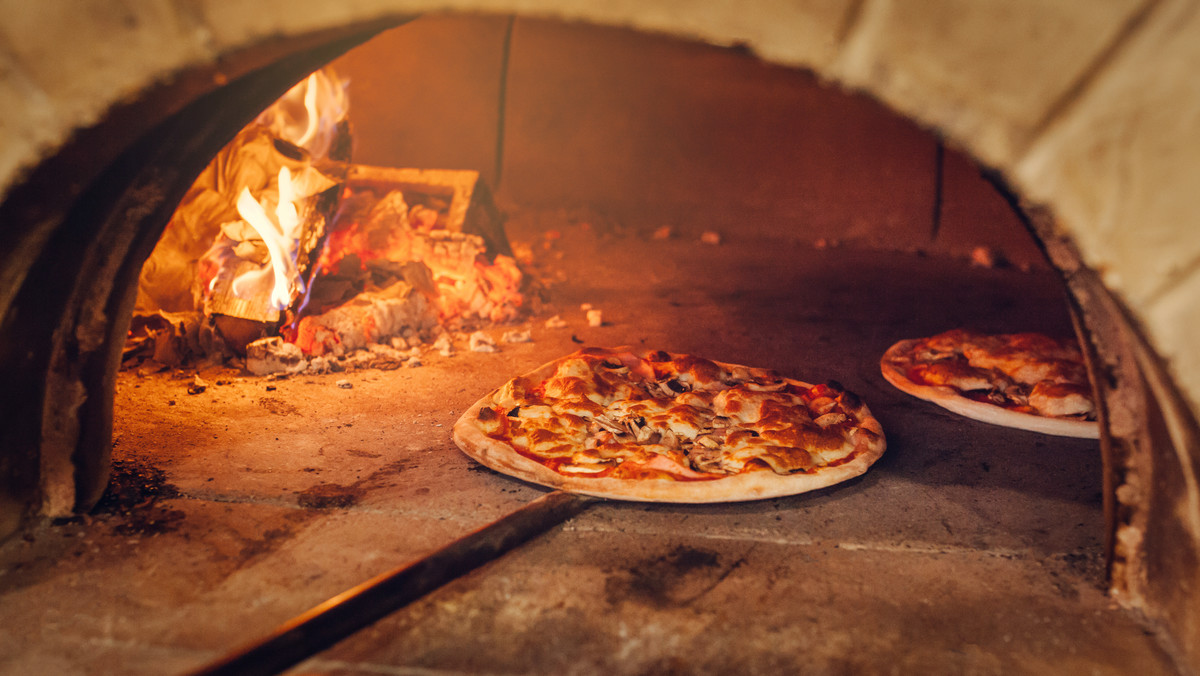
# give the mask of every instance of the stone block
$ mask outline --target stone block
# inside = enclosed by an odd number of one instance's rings
[[[1175,383],[1188,398],[1193,412],[1200,411],[1200,352],[1196,347],[1196,338],[1200,332],[1200,274],[1194,274],[1157,299],[1154,303],[1144,310],[1142,317],[1150,341],[1167,361],[1168,369]]]
[[[1049,265],[1044,254],[1035,242],[1034,238],[1004,197],[982,174],[979,167],[965,154],[947,148],[944,158],[940,223],[932,251],[948,253],[959,258],[970,258],[975,250],[981,247],[992,253],[999,263],[1007,263],[1023,269],[1047,269]]]
[[[955,140],[966,142],[988,165],[1005,167],[1037,128],[1047,111],[1066,93],[1112,41],[1141,3],[1132,0],[1088,4],[1086,0],[1049,3],[1038,0],[936,0],[918,3],[893,0],[867,2],[832,73],[852,86],[864,88],[915,118],[937,126]]]
[[[786,237],[809,243],[820,238],[860,240],[870,244],[902,246],[928,242],[933,203],[935,143],[931,137],[873,101],[826,87],[807,73],[771,65],[733,51],[620,30],[523,20],[515,28],[508,81],[504,179],[504,195],[519,204],[556,207],[582,204],[675,226],[677,231],[705,228],[748,236]]]
[[[751,3],[700,3],[683,0],[649,3],[596,3],[585,0],[554,3],[555,11],[566,18],[577,18],[635,28],[652,33],[665,33],[724,46],[747,45],[757,54],[774,62],[817,69],[827,66],[836,56],[839,38],[849,18],[853,3],[847,0],[770,0]],[[540,3],[529,3],[538,7],[537,12],[544,15],[546,7]],[[491,4],[485,0],[480,5]]]
[[[301,665],[300,672],[448,672],[656,674],[911,673],[1010,673],[1169,674],[1175,672],[1164,652],[1130,618],[1109,607],[1106,597],[1061,558],[1036,559],[965,552],[880,551],[847,549],[825,544],[803,545],[696,537],[688,524],[670,535],[648,537],[639,534],[552,532],[488,567],[486,574],[467,575]]]
[[[91,123],[115,101],[137,94],[143,87],[181,67],[212,56],[206,47],[205,30],[176,11],[176,4],[167,0],[152,0],[128,7],[98,0],[81,1],[53,0],[34,4],[5,0],[0,5],[5,20],[0,24],[0,37],[15,63],[44,94],[58,112],[60,125],[83,126]]]
[[[350,81],[349,96],[355,136],[355,162],[379,166],[478,170],[486,183],[494,185],[504,42],[508,21],[505,17],[426,16],[384,33],[331,63],[335,70]]]
[[[1052,205],[1057,219],[1075,241],[1086,264],[1102,273],[1105,285],[1121,294],[1132,308],[1146,307],[1200,263],[1200,215],[1194,193],[1200,178],[1200,88],[1196,88],[1196,69],[1200,59],[1200,42],[1195,39],[1200,20],[1191,2],[1173,2],[1160,9],[1075,104],[1037,141],[1015,170],[1017,179],[1028,198]],[[1169,326],[1152,326],[1152,333],[1167,335]]]
[[[8,186],[8,178],[33,162],[38,156],[39,149],[56,141],[55,131],[58,126],[57,112],[50,103],[47,96],[11,58],[4,50],[0,47],[0,138],[5,140],[0,146],[0,186]]]
[[[77,2],[61,0],[34,3],[0,0],[0,101],[0,136],[4,141],[0,151],[0,186],[8,187],[25,170],[33,166],[47,150],[63,144],[76,129],[94,124],[114,103],[134,97],[147,86],[181,68],[212,56],[206,49],[204,30],[175,13],[175,3],[164,0],[137,3],[136,8],[97,0]]]
[[[278,37],[294,36],[330,27],[375,18],[376,11],[357,6],[364,3],[339,2],[335,3],[313,0],[263,0],[252,5],[224,0],[198,0],[192,4],[194,14],[205,26],[216,49],[220,50],[240,48],[262,40]],[[395,4],[384,2],[366,3],[380,5]]]

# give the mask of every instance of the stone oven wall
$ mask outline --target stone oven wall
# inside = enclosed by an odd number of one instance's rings
[[[768,61],[811,69],[820,76],[869,93],[932,129],[1004,175],[1027,200],[1052,206],[1059,226],[1137,319],[1195,411],[1200,403],[1200,355],[1188,341],[1200,326],[1200,230],[1191,190],[1200,171],[1200,125],[1195,124],[1200,92],[1194,86],[1194,70],[1200,59],[1200,20],[1195,3],[1184,0],[1092,2],[960,2],[941,0],[916,4],[881,0],[839,0],[745,4],[672,0],[601,8],[589,2],[478,0],[453,3],[386,0],[336,4],[305,0],[255,6],[225,1],[144,3],[135,8],[98,1],[61,1],[9,7],[0,28],[0,115],[6,140],[0,150],[0,186],[11,186],[31,165],[117,104],[194,66],[214,64],[222,55],[266,41],[416,12],[453,10],[524,14],[627,26],[725,45],[745,45]]]
[[[1200,211],[1190,197],[1200,175],[1200,92],[1194,81],[1200,57],[1200,4],[1186,0],[955,1],[841,0],[741,3],[677,0],[608,5],[577,0],[464,0],[457,2],[386,0],[334,3],[306,0],[248,4],[217,0],[157,0],[128,6],[95,0],[52,0],[36,3],[7,3],[0,26],[0,186],[5,198],[42,161],[115,109],[137,112],[136,104],[146,91],[209,92],[239,73],[221,67],[227,55],[259,52],[259,64],[357,26],[387,25],[421,13],[451,12],[561,19],[631,28],[726,46],[743,46],[771,63],[812,70],[819,78],[867,93],[943,136],[948,145],[976,158],[1021,196],[1057,266],[1080,278],[1071,288],[1083,309],[1103,307],[1129,320],[1130,360],[1137,362],[1156,401],[1149,406],[1171,444],[1140,480],[1117,498],[1134,505],[1146,503],[1136,494],[1153,484],[1173,486],[1142,512],[1168,515],[1181,530],[1149,530],[1150,561],[1115,582],[1131,594],[1125,600],[1169,624],[1183,654],[1200,664],[1200,611],[1188,608],[1193,596],[1169,592],[1200,583],[1193,553],[1200,538],[1200,506],[1193,421],[1200,410],[1200,354],[1188,340],[1200,325]],[[0,236],[0,319],[23,279],[20,260],[36,258],[41,242],[34,227],[16,245]],[[156,118],[129,120],[127,139],[111,138],[112,156]],[[1130,547],[1141,547],[1142,530],[1125,530]],[[161,116],[187,97],[157,107]]]

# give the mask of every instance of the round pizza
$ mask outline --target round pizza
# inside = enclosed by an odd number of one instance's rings
[[[1099,431],[1091,387],[1078,343],[1072,339],[1059,339],[1036,333],[1023,333],[994,335],[956,329],[930,337],[900,341],[886,351],[881,361],[882,375],[898,389],[957,413],[983,422],[1056,435],[1098,439]]]
[[[795,494],[832,485],[862,474],[885,451],[883,429],[860,399],[835,382],[813,385],[763,369],[713,361],[691,355],[588,347],[512,380],[480,399],[454,424],[453,439],[467,455],[496,471],[541,485],[594,496],[631,500],[698,503],[751,500]]]

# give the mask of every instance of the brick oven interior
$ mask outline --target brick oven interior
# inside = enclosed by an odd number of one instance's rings
[[[725,505],[599,503],[529,544],[451,583],[309,660],[298,671],[335,674],[566,673],[1178,673],[1169,646],[1143,618],[1117,607],[1106,593],[1108,532],[1100,441],[1040,435],[973,422],[898,392],[879,375],[878,356],[894,341],[960,327],[1073,335],[1065,283],[1009,199],[966,154],[865,96],[839,91],[805,72],[765,64],[747,53],[611,28],[502,17],[425,17],[385,32],[331,63],[348,80],[355,162],[376,166],[478,170],[507,216],[506,234],[542,291],[517,326],[534,338],[492,353],[424,351],[420,366],[279,377],[252,376],[235,359],[168,368],[128,364],[114,379],[111,481],[94,511],[36,523],[0,546],[0,673],[178,673],[196,669],[349,587],[422,557],[545,494],[547,490],[496,474],[463,456],[448,437],[451,425],[483,392],[581,346],[641,345],[766,367],[809,382],[835,378],[863,398],[885,427],[889,451],[864,477],[795,497]],[[603,325],[588,326],[582,304],[603,310]],[[545,325],[556,314],[566,328]]]

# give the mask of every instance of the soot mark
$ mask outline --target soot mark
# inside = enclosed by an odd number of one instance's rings
[[[363,490],[355,486],[344,486],[336,484],[318,484],[298,493],[297,501],[300,507],[312,509],[321,509],[344,508],[352,506],[363,496]]]
[[[113,460],[109,484],[104,494],[93,510],[93,514],[122,516],[125,520],[114,526],[114,532],[121,535],[150,535],[177,530],[184,518],[184,512],[165,508],[157,504],[161,500],[179,497],[179,490],[167,481],[165,473],[160,469],[141,462]]]
[[[420,466],[416,463],[411,461],[393,461],[377,469],[368,476],[349,485],[342,485],[330,483],[318,484],[296,494],[299,507],[311,509],[330,509],[351,507],[359,502],[370,490],[381,487],[395,485],[397,475]]]
[[[711,551],[683,546],[679,546],[665,555],[639,562],[607,579],[605,588],[607,601],[611,604],[616,604],[623,600],[632,600],[656,606],[673,606],[686,605],[708,591],[727,575],[718,573],[720,566],[719,554]]]
[[[286,528],[268,529],[262,532],[258,539],[248,541],[239,552],[239,560],[244,562],[262,554],[269,553],[288,540],[292,534],[292,529]]]
[[[345,452],[350,455],[361,458],[376,459],[382,457],[381,454],[372,452],[355,449],[347,449]]]
[[[301,415],[300,410],[294,405],[280,399],[272,397],[263,397],[259,399],[259,405],[274,415]]]

